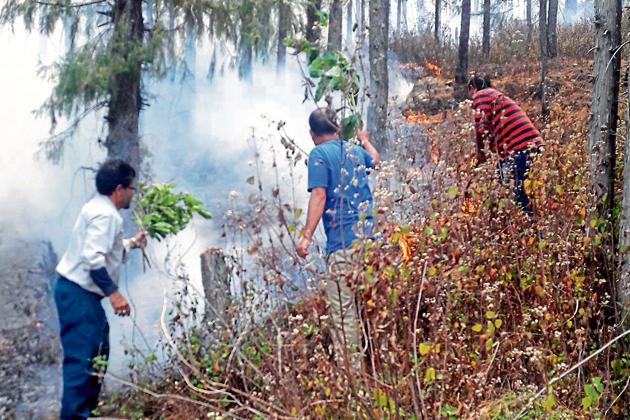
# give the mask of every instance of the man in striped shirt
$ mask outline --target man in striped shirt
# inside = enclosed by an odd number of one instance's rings
[[[516,201],[530,218],[533,214],[529,199],[526,194],[524,185],[531,162],[532,155],[537,154],[542,143],[540,132],[536,129],[522,108],[506,95],[492,87],[489,77],[482,78],[478,76],[474,76],[469,80],[468,91],[473,100],[473,108],[475,112],[475,126],[478,164],[487,160],[484,151],[486,147],[499,155],[500,161],[497,169],[502,183],[506,183],[513,179],[513,188]]]

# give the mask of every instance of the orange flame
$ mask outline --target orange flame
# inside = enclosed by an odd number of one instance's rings
[[[428,73],[432,74],[433,75],[438,78],[441,77],[442,70],[437,64],[427,61],[426,61],[424,65],[424,66]]]

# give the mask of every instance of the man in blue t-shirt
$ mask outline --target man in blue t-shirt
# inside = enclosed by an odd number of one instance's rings
[[[350,356],[350,362],[353,368],[361,368],[362,359],[360,331],[355,295],[347,284],[345,274],[350,274],[357,259],[357,252],[350,248],[354,240],[371,237],[373,225],[372,207],[373,200],[367,177],[369,171],[380,162],[380,155],[369,140],[369,134],[365,131],[359,131],[357,135],[362,147],[354,145],[339,138],[339,129],[334,111],[328,108],[319,108],[312,112],[309,118],[310,134],[316,146],[310,153],[308,161],[308,190],[310,194],[306,222],[303,237],[295,248],[300,257],[306,257],[315,230],[322,217],[327,240],[326,251],[329,273],[326,283],[326,290],[331,307],[331,315],[333,323],[333,342],[338,357],[345,354]]]

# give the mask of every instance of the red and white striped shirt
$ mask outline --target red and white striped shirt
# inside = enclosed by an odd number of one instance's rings
[[[475,112],[475,129],[477,136],[489,141],[490,150],[499,154],[502,159],[514,153],[527,147],[535,147],[542,143],[540,132],[536,129],[527,115],[513,100],[500,91],[490,88],[477,91],[473,96],[473,108]]]

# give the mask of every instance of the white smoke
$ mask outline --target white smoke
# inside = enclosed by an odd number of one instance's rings
[[[208,247],[224,245],[217,230],[222,211],[227,207],[229,190],[242,191],[245,198],[253,188],[245,182],[255,171],[247,162],[254,158],[254,150],[250,138],[255,135],[262,165],[263,183],[270,186],[276,176],[271,171],[272,147],[283,154],[276,128],[269,120],[284,120],[288,134],[306,151],[313,147],[308,132],[307,118],[314,105],[301,103],[303,96],[300,74],[293,58],[288,56],[286,72],[278,76],[272,65],[254,64],[252,85],[239,80],[234,71],[229,69],[210,80],[205,77],[210,59],[209,47],[200,47],[196,54],[195,77],[182,80],[178,78],[147,82],[151,105],[142,113],[141,130],[155,181],[175,182],[178,189],[190,191],[202,198],[218,222],[195,221],[195,225],[177,236],[174,255],[179,253],[194,286],[201,290],[199,254]],[[0,107],[0,123],[3,128],[3,149],[0,155],[0,211],[0,226],[10,226],[15,235],[32,240],[50,240],[60,256],[65,250],[72,227],[80,208],[94,193],[93,174],[81,167],[95,167],[104,160],[106,153],[97,143],[101,119],[97,116],[84,122],[76,136],[66,146],[60,166],[34,159],[40,141],[48,136],[49,122],[46,118],[38,119],[32,113],[49,95],[52,85],[37,75],[38,62],[49,64],[63,53],[64,38],[60,32],[48,39],[32,34],[27,34],[16,25],[16,33],[0,32],[0,50],[8,63],[0,68],[0,88],[5,99]],[[121,290],[130,297],[135,305],[135,322],[152,346],[160,335],[158,324],[163,292],[171,293],[172,285],[153,271],[142,272],[137,265],[122,271]],[[111,324],[112,362],[110,372],[123,375],[126,370],[121,340],[127,343],[133,336],[136,346],[145,347],[132,320],[113,317],[108,303],[104,303]],[[297,200],[306,206],[306,167],[299,164],[295,169],[298,179]],[[151,243],[152,251],[158,261],[166,254],[164,245]],[[286,167],[280,164],[280,175],[286,177]]]

